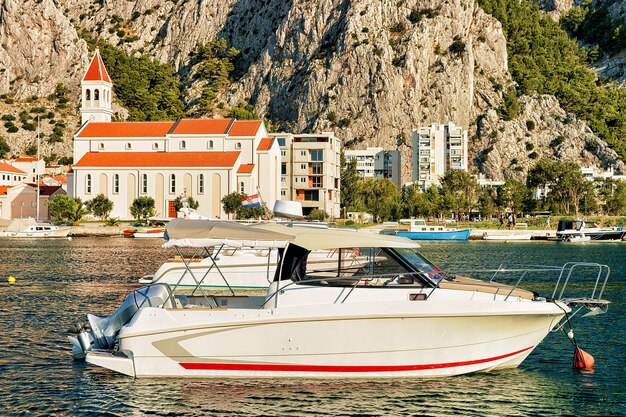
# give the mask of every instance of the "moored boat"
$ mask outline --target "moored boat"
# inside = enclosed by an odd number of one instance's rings
[[[123,232],[125,237],[142,238],[163,238],[164,234],[165,228],[136,228],[132,229],[128,229]]]
[[[558,240],[565,241],[588,241],[623,240],[626,235],[626,230],[624,226],[610,227],[598,227],[595,223],[579,219],[574,220],[559,220],[556,234]]]
[[[68,226],[58,226],[46,223],[40,223],[31,217],[26,219],[13,219],[9,224],[6,229],[0,231],[0,237],[21,238],[66,238],[71,230],[72,228]]]
[[[337,230],[290,227],[275,224],[247,226],[196,220],[174,220],[167,227],[168,246],[202,248],[213,246],[275,248],[278,253],[277,269],[264,296],[211,294],[202,289],[184,295],[168,284],[154,284],[133,291],[110,317],[88,316],[88,324],[75,329],[77,336],[71,338],[74,356],[93,364],[135,377],[170,376],[219,377],[420,377],[452,375],[517,367],[574,306],[605,310],[608,303],[600,298],[609,273],[604,266],[596,265],[605,276],[603,283],[599,273],[591,298],[563,298],[574,266],[560,270],[569,279],[559,280],[550,298],[543,298],[520,288],[443,272],[418,253],[418,243],[403,238]],[[312,252],[339,249],[337,260],[323,265],[308,262]],[[368,261],[356,265],[343,259],[341,248],[365,257]]]
[[[395,229],[388,229],[382,232],[386,234],[388,233],[414,240],[466,240],[470,237],[471,229],[464,229],[448,228],[444,226],[436,225],[428,225],[424,219],[401,219]]]

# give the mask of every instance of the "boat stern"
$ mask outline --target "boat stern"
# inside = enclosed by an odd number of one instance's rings
[[[134,362],[132,358],[132,354],[119,351],[94,350],[87,352],[85,358],[85,362],[114,371],[129,376],[134,377],[136,376]]]

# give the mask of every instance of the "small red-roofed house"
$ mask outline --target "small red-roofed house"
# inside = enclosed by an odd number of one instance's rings
[[[0,186],[14,186],[27,181],[28,174],[22,170],[6,162],[0,161]]]

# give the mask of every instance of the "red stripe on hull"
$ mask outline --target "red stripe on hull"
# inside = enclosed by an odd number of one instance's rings
[[[356,366],[314,365],[282,364],[218,363],[196,362],[184,362],[178,363],[184,368],[188,370],[213,370],[244,371],[266,371],[299,372],[325,372],[330,373],[353,372],[357,373],[376,372],[394,372],[423,370],[447,368],[472,365],[490,362],[510,357],[524,352],[534,348],[532,346],[517,351],[493,357],[466,361],[444,363],[409,365]]]

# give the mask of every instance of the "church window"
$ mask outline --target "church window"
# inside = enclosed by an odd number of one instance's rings
[[[125,145],[126,150],[131,150],[132,148],[132,144],[130,143],[126,143],[126,147]]]
[[[176,178],[174,174],[171,174],[170,177],[170,192],[171,194],[175,194],[176,190]]]
[[[237,142],[236,145],[236,149],[241,149],[242,147],[241,142]]]
[[[186,149],[186,141],[184,140],[183,139],[180,143],[180,149]]]
[[[100,93],[99,95],[99,89],[95,89],[94,92],[94,100],[98,101],[100,97],[99,98]]]
[[[104,143],[99,143],[98,148],[100,150],[104,150]]]
[[[245,185],[243,181],[241,181],[240,184],[240,193],[244,193],[245,187]]]
[[[204,192],[204,174],[199,174],[198,181],[198,192],[199,194],[203,194]]]
[[[86,89],[86,100],[89,100],[90,102],[91,98],[91,91],[90,89]]]
[[[153,143],[152,149],[153,148],[154,150],[158,150],[159,148],[159,144],[157,143]]]
[[[119,180],[119,174],[114,174],[113,181],[113,193],[118,194],[119,192],[120,185]]]
[[[147,174],[143,174],[142,177],[142,193],[144,193],[144,194],[148,192],[148,179]]]
[[[89,194],[91,193],[92,189],[91,174],[87,174],[86,177],[86,193]]]
[[[208,143],[208,149],[212,149],[214,148],[214,144],[213,140],[209,140]]]

